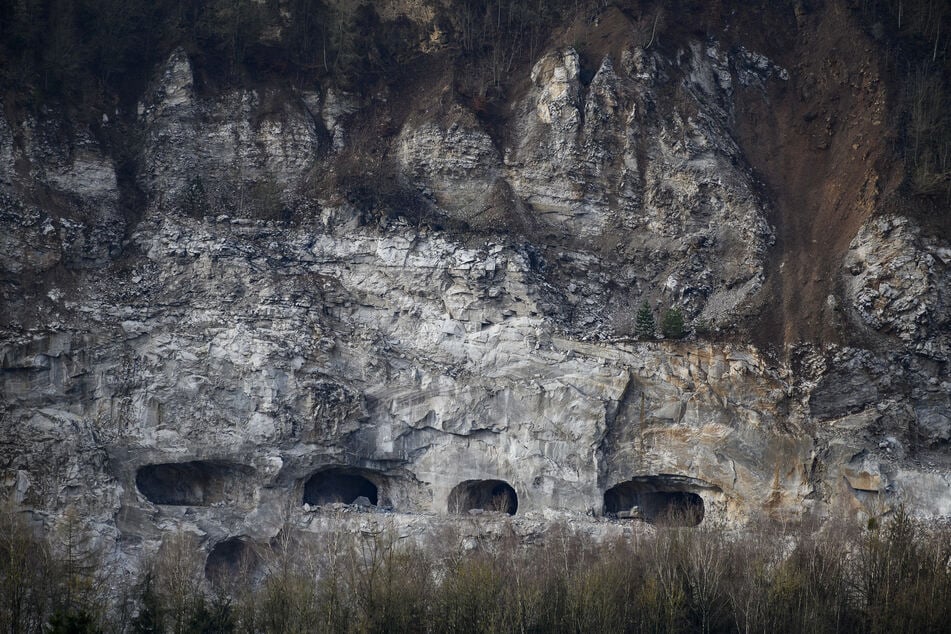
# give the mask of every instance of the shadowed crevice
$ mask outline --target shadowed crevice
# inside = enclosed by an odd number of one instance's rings
[[[217,586],[222,587],[230,585],[241,579],[247,579],[256,575],[259,571],[262,562],[253,544],[247,537],[240,536],[226,539],[218,543],[213,547],[206,560],[205,567],[205,575],[207,579]]]

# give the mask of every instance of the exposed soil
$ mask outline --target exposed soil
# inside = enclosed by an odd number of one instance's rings
[[[749,326],[756,343],[768,348],[786,347],[799,341],[830,343],[851,340],[840,309],[841,263],[848,246],[862,224],[900,182],[899,164],[887,165],[888,129],[885,89],[873,45],[841,3],[831,2],[809,14],[800,15],[800,30],[792,48],[774,54],[791,74],[785,85],[774,81],[767,95],[753,88],[739,91],[737,101],[737,138],[754,170],[763,181],[773,207],[771,221],[776,230],[777,243],[771,252],[759,314]]]

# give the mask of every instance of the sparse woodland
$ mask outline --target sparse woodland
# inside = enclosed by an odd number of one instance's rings
[[[494,538],[462,538],[466,524],[448,525],[427,550],[393,532],[310,534],[284,530],[268,544],[249,544],[219,561],[203,562],[201,546],[186,533],[166,534],[162,547],[146,569],[127,574],[109,568],[109,554],[93,547],[92,536],[75,526],[54,535],[37,533],[11,505],[4,508],[0,533],[0,629],[5,632],[502,632],[525,631],[548,632],[942,632],[951,617],[951,529],[921,525],[901,511],[865,526],[833,520],[817,524],[764,524],[737,533],[706,524],[694,529],[657,526],[655,534],[636,530],[631,538],[593,544],[569,525],[553,524],[542,545],[523,545],[514,533]]]

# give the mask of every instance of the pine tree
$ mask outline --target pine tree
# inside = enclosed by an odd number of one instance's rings
[[[655,324],[652,312],[646,299],[639,309],[636,315],[635,328],[635,334],[638,339],[653,339],[655,335]]]
[[[665,338],[674,339],[678,339],[683,337],[685,333],[684,320],[681,311],[676,307],[672,307],[665,312],[662,321],[662,331]]]

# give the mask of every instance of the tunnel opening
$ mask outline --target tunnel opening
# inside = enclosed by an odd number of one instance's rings
[[[216,461],[192,461],[180,463],[149,464],[139,468],[136,475],[136,487],[151,503],[163,505],[175,505],[204,506],[218,504],[244,505],[253,497],[253,486],[250,478],[254,473],[254,469],[245,465]]]
[[[218,586],[226,586],[238,579],[245,580],[253,578],[260,566],[261,560],[253,544],[248,538],[242,536],[228,538],[218,543],[213,547],[206,560],[205,569],[205,575],[208,580]]]
[[[459,514],[477,510],[515,515],[518,507],[518,500],[516,492],[513,487],[503,480],[468,480],[459,484],[451,491],[448,501],[449,512]]]
[[[335,468],[318,472],[312,475],[305,484],[304,490],[303,503],[316,506],[334,503],[355,504],[360,504],[365,501],[370,505],[377,506],[379,498],[378,485],[371,481],[369,473],[361,470]]]
[[[704,501],[697,491],[707,489],[719,490],[714,486],[700,480],[681,476],[659,475],[637,477],[609,488],[604,494],[604,514],[624,519],[640,519],[649,523],[660,525],[690,527],[699,525],[703,520],[705,513]]]

